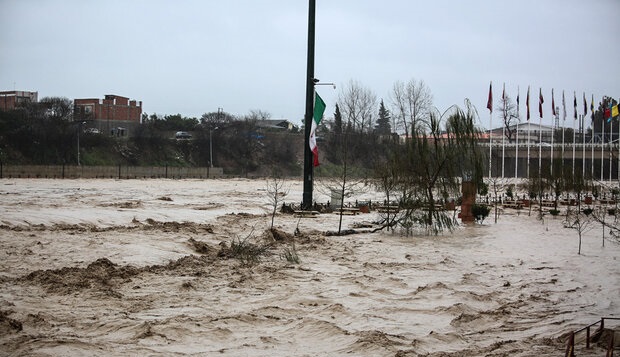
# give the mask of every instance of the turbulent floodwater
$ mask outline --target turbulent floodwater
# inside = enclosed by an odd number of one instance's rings
[[[567,333],[606,316],[620,315],[620,247],[607,241],[603,248],[600,229],[594,227],[584,238],[580,256],[576,231],[563,228],[561,217],[540,219],[510,210],[502,213],[497,224],[462,226],[454,232],[436,237],[367,233],[338,237],[322,235],[324,231],[337,229],[338,215],[326,213],[311,219],[278,214],[275,221],[281,235],[277,241],[265,231],[271,222],[264,181],[234,180],[23,180],[0,180],[0,355],[27,356],[227,355],[232,356],[516,356],[563,355]],[[233,242],[270,243],[258,263],[250,264],[230,257]],[[374,213],[344,217],[344,228],[378,219]],[[301,201],[301,182],[289,181],[287,201]],[[295,251],[301,262],[292,264],[283,256]],[[378,194],[366,192],[357,199],[381,199]]]

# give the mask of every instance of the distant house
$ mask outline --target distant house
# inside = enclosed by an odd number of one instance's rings
[[[270,130],[285,131],[291,131],[295,129],[295,125],[285,119],[269,119],[265,120],[257,120],[256,124],[258,128]]]
[[[129,98],[117,95],[105,95],[104,99],[92,98],[74,99],[74,119],[86,121],[86,126],[92,128],[96,128],[102,133],[107,133],[114,136],[125,136],[129,134],[130,130],[136,127],[140,124],[142,113],[142,101],[130,100]]]
[[[17,91],[0,91],[0,110],[5,111],[11,110],[16,108],[23,104],[30,103],[34,103],[38,102],[38,92],[22,91]]]

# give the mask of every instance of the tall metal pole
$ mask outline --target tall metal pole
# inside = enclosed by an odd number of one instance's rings
[[[574,178],[575,172],[575,163],[576,143],[576,131],[575,124],[577,120],[577,115],[576,113],[573,122],[573,132],[572,155],[572,174]],[[582,176],[583,178],[583,173]]]
[[[309,139],[311,128],[313,112],[314,92],[314,66],[315,44],[315,14],[316,0],[309,0],[308,31],[307,56],[306,96],[306,107],[304,121],[305,128],[304,132],[305,136],[304,141],[304,172],[303,185],[304,189],[303,194],[302,209],[311,209],[313,202],[313,159]]]
[[[78,123],[77,138],[77,165],[80,166],[80,135],[81,127],[81,123],[82,122]]]
[[[612,149],[613,141],[613,120],[610,119],[610,131],[609,150],[609,179],[610,183],[612,179],[612,153],[613,147]]]
[[[603,181],[604,163],[604,150],[606,141],[605,138],[605,120],[603,119],[601,127],[602,129],[601,153],[601,163],[600,176],[600,180]],[[585,113],[584,115],[584,133],[585,131]]]
[[[517,179],[518,177],[518,160],[519,140],[520,123],[519,108],[519,95],[520,91],[518,86],[517,103],[517,115],[516,132],[516,136],[515,157],[515,173],[514,178]]]

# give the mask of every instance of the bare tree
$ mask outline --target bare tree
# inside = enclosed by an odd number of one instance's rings
[[[507,95],[504,90],[503,96],[499,98],[499,114],[502,120],[504,130],[504,134],[511,144],[515,139],[518,128],[519,119],[517,113],[517,109],[516,105],[512,100],[508,94]]]
[[[393,111],[394,117],[398,117],[406,136],[415,136],[417,132],[421,129],[421,122],[427,121],[431,107],[433,102],[433,98],[430,90],[423,80],[410,79],[408,83],[400,82],[396,82],[393,86],[391,94],[391,101],[394,108]]]
[[[490,177],[489,180],[489,186],[494,196],[493,201],[494,199],[494,223],[497,223],[499,215],[499,203],[502,192],[504,191],[508,183],[507,180],[500,177]]]
[[[374,121],[373,116],[376,112],[377,102],[377,96],[369,89],[362,86],[359,82],[351,80],[342,90],[339,95],[338,104],[343,116],[345,122],[352,127],[353,130],[361,132],[368,132],[372,130]]]
[[[578,254],[581,254],[582,238],[583,234],[593,229],[593,221],[594,223],[593,211],[591,208],[581,209],[578,207],[575,209],[569,209],[566,216],[565,227],[568,228],[575,229],[578,233],[579,242],[578,249]]]
[[[276,169],[272,169],[272,175],[268,179],[266,183],[266,187],[267,197],[269,201],[270,207],[272,209],[271,216],[271,223],[270,230],[273,230],[274,222],[277,209],[280,203],[288,194],[289,188],[285,186],[285,181],[282,176],[280,171]]]

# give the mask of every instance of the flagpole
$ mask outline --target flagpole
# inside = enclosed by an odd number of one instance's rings
[[[609,168],[610,166],[609,173],[609,180],[611,183],[612,177],[612,148],[613,134],[612,136],[613,130],[613,118],[610,117],[610,133],[609,152]]]
[[[492,112],[490,112],[489,129],[489,178],[493,177],[492,176]]]
[[[601,156],[601,163],[600,176],[600,180],[603,181],[604,161],[604,157],[605,137],[605,119],[603,119],[602,123],[602,127]],[[584,116],[584,126],[585,124],[585,114]]]
[[[538,174],[539,179],[542,177],[541,173],[542,165],[542,116],[540,116],[539,121],[539,167]]]
[[[520,130],[519,125],[520,127],[519,108],[520,104],[519,103],[519,88],[518,86],[517,103],[517,114],[516,135],[516,139],[515,160],[515,179],[519,178],[518,177],[518,157],[519,137],[519,132]]]
[[[577,120],[577,109],[576,96],[576,92],[574,92],[574,110],[573,131],[573,140],[572,144],[573,148],[572,163],[572,175],[574,178],[575,172],[575,152],[576,138],[575,123]]]
[[[556,127],[557,116],[554,99],[554,90],[552,87],[552,112],[553,116],[552,120],[551,145],[550,152],[550,174],[552,178],[553,176],[554,154],[554,139]]]
[[[309,0],[307,51],[307,66],[306,89],[306,106],[304,122],[305,126],[304,151],[304,164],[303,193],[302,209],[307,210],[311,209],[313,204],[313,154],[310,148],[310,133],[313,119],[314,99],[314,67],[315,45],[315,18],[316,0]]]
[[[542,92],[540,88],[539,89],[539,169],[538,176],[539,180],[541,179],[542,175],[542,116],[543,118],[542,109],[542,105],[544,101],[542,97]]]
[[[550,152],[551,150],[550,157],[550,173],[551,177],[553,177],[554,153],[554,139],[556,127],[555,122],[555,118],[551,120],[554,120],[552,124],[551,146]]]
[[[564,157],[565,149],[565,130],[566,110],[565,98],[564,89],[563,91],[562,98],[563,110],[563,114],[562,135],[562,162],[562,166],[561,164],[562,171],[561,175],[564,175],[564,171],[563,169],[564,165],[564,161],[565,155]]]
[[[594,125],[592,125],[591,144],[591,178],[594,179],[594,165],[595,161],[594,154],[595,150],[594,145],[595,144],[594,140],[594,136],[595,132],[594,131]],[[585,166],[585,137],[584,140],[584,165]],[[584,176],[585,174],[585,167],[584,168]]]
[[[531,123],[528,119],[528,129],[527,148],[527,177],[529,180],[530,174],[530,158],[531,160],[530,151],[530,137],[531,127]]]
[[[505,176],[505,134],[507,119],[506,107],[505,94],[505,82],[503,85],[502,104],[503,102],[503,112],[502,114],[504,119],[502,124],[502,176],[501,174],[502,180]]]
[[[488,108],[490,112],[489,127],[489,180],[492,176],[492,106],[493,108],[492,100],[493,102],[492,93],[492,82],[491,80],[490,84],[487,104],[487,108]]]
[[[531,126],[530,117],[529,96],[530,92],[530,88],[528,85],[528,89],[526,97],[526,116],[528,124],[528,128],[527,147],[527,177],[529,180],[530,176],[530,158],[531,160],[530,151],[530,136]]]

